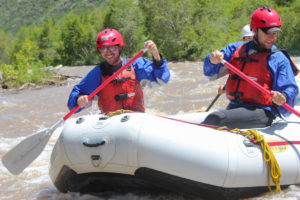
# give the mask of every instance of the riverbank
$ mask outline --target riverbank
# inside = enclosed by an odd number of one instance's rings
[[[0,93],[12,93],[26,89],[41,89],[46,87],[57,86],[62,86],[68,83],[68,79],[72,79],[81,78],[94,66],[71,66],[73,67],[67,66],[59,65],[55,67],[50,67],[46,68],[54,75],[47,79],[44,79],[43,82],[45,84],[37,84],[29,82],[26,83],[20,86],[14,86],[12,87],[0,82]],[[76,73],[79,72],[81,73]]]
[[[62,86],[74,81],[74,80],[78,79],[77,82],[79,82],[89,71],[95,67],[95,65],[75,66],[67,66],[59,65],[55,67],[50,67],[51,72],[52,70],[53,75],[51,78],[46,81],[44,81],[48,84],[38,85],[31,83],[26,83],[22,85],[22,86],[9,88],[4,85],[1,85],[1,81],[0,84],[0,93],[10,93],[15,92],[26,89],[40,89],[46,87],[57,86]],[[202,71],[203,62],[201,61],[186,61],[184,62],[168,62],[169,68],[171,69],[177,66],[185,65],[188,63],[194,63],[198,65],[201,69]],[[300,65],[300,57],[291,57],[294,63],[298,65],[298,69]]]

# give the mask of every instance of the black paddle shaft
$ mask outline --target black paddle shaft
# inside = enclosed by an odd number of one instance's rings
[[[210,109],[218,99],[221,95],[222,94],[217,94],[217,95],[214,99],[206,110],[205,112],[208,112]],[[222,90],[225,91],[226,86],[225,84]]]

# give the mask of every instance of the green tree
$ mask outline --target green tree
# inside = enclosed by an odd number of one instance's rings
[[[300,23],[299,19],[300,15],[300,1],[298,0],[297,0],[288,7],[280,7],[279,6],[278,11],[281,16],[282,20],[282,33],[279,33],[277,43],[278,48],[285,49],[290,53],[293,55],[299,55],[300,53],[300,34],[299,36],[300,28]]]
[[[9,49],[8,48],[9,55],[8,59],[9,59],[8,63],[11,64],[16,62],[16,53],[19,52],[20,49],[23,44],[29,36],[29,28],[25,26],[22,26],[20,30],[13,38],[10,43],[11,45]]]
[[[0,63],[8,63],[8,42],[10,37],[3,31],[0,30]]]
[[[184,41],[184,37],[189,35],[190,31],[188,25],[189,25],[194,8],[195,4],[194,0],[185,1],[167,0],[163,1],[157,0],[150,1],[146,0],[140,0],[140,6],[142,9],[146,18],[145,22],[146,30],[147,37],[153,39],[165,57],[172,60],[177,60],[183,57],[187,48],[187,45]]]
[[[279,48],[283,48],[296,55],[300,53],[300,20],[300,0],[281,1],[277,0],[229,0],[225,1],[217,0],[188,0],[184,1],[168,0],[113,0],[101,3],[96,1],[82,2],[66,2],[58,1],[53,4],[56,8],[52,8],[52,4],[43,0],[43,3],[37,3],[34,13],[39,15],[30,26],[24,26],[14,35],[0,31],[0,63],[13,64],[17,62],[16,56],[25,41],[29,40],[36,43],[39,49],[37,59],[46,65],[55,65],[59,64],[70,65],[93,64],[99,62],[100,55],[95,48],[95,41],[98,33],[105,28],[116,28],[122,35],[125,43],[124,56],[131,56],[141,49],[145,40],[150,39],[156,43],[163,56],[170,60],[191,60],[202,59],[213,50],[224,48],[226,44],[240,40],[241,28],[246,24],[250,23],[250,17],[254,10],[265,5],[269,6],[277,10],[282,17],[283,25],[276,44]],[[54,11],[63,10],[70,6],[75,9],[81,11],[69,13],[64,17],[46,18],[54,15]],[[5,14],[8,8],[20,12],[19,6],[10,8],[8,2],[1,7],[3,12],[0,17]],[[24,12],[29,9],[28,5],[33,3],[26,1]],[[87,8],[85,12],[81,12],[83,7]],[[50,7],[47,11],[42,11],[46,7]],[[95,10],[88,10],[94,6]],[[43,4],[45,7],[38,7]]]
[[[41,62],[39,61],[38,54],[39,56],[41,50],[39,48],[36,42],[28,39],[27,38],[21,46],[18,52],[15,53],[15,57],[16,59],[14,64],[13,62],[13,65],[15,69],[17,77],[17,80],[16,78],[18,84],[23,84],[27,82],[35,82],[38,78],[36,75],[38,74],[38,70],[43,66]]]
[[[39,83],[43,82],[43,79],[50,76],[52,74],[48,71],[43,69],[43,63],[39,59],[37,55],[40,55],[40,50],[36,42],[32,41],[27,38],[19,47],[19,49],[14,55],[15,62],[11,64],[1,64],[0,69],[3,73],[4,83],[9,86],[18,86],[30,82],[35,83]]]
[[[92,38],[93,34],[88,30],[87,30],[78,16],[72,13],[67,16],[67,17],[62,26],[60,38],[60,45],[57,50],[60,56],[60,60],[62,64],[67,65],[75,65],[84,64],[85,59],[91,51],[93,45]]]
[[[141,11],[138,6],[137,1],[133,0],[113,0],[110,2],[110,6],[105,18],[103,26],[105,28],[113,28],[119,31],[122,35],[125,45],[123,53],[127,56],[131,56],[137,52],[143,47],[143,43],[146,39],[144,35],[144,17]]]
[[[37,42],[38,46],[41,50],[39,55],[38,56],[41,61],[46,65],[49,65],[58,64],[57,62],[58,54],[56,50],[57,43],[58,39],[57,34],[54,32],[57,32],[55,26],[55,22],[53,18],[48,18],[42,26],[34,26],[31,30],[29,37],[32,40]]]
[[[198,0],[196,4],[194,4],[196,10],[193,14],[193,18],[189,28],[191,33],[189,37],[185,37],[189,44],[194,44],[189,46],[194,47],[193,52],[197,52],[197,53],[201,59],[204,59],[206,55],[216,49],[222,49],[229,43],[241,40],[241,30],[244,25],[250,23],[250,17],[254,10],[262,6],[267,5],[272,7],[273,3],[269,0],[251,0],[247,1],[237,0],[220,1],[216,0],[212,1],[204,0]]]
[[[99,63],[99,57],[100,57],[99,53],[96,49],[96,39],[98,34],[100,30],[102,30],[104,18],[104,13],[99,9],[95,9],[91,12],[85,12],[80,15],[80,18],[83,24],[84,24],[84,28],[85,30],[88,34],[86,39],[87,47],[84,60],[83,59],[84,64],[94,64]]]

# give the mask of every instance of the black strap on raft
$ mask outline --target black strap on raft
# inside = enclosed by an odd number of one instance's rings
[[[275,49],[271,51],[274,53],[281,51],[288,59],[289,60],[292,67],[292,69],[294,76],[298,75],[300,70],[299,69],[295,63],[293,61],[287,52],[287,51],[279,49]]]

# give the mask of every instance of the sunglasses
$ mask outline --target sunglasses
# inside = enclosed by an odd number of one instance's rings
[[[260,28],[265,34],[269,34],[273,32],[281,32],[281,30],[279,26],[277,27],[260,27]]]
[[[116,44],[115,46],[111,46],[101,47],[97,49],[102,53],[109,51],[112,52],[113,51],[115,51],[119,48],[118,47]]]

